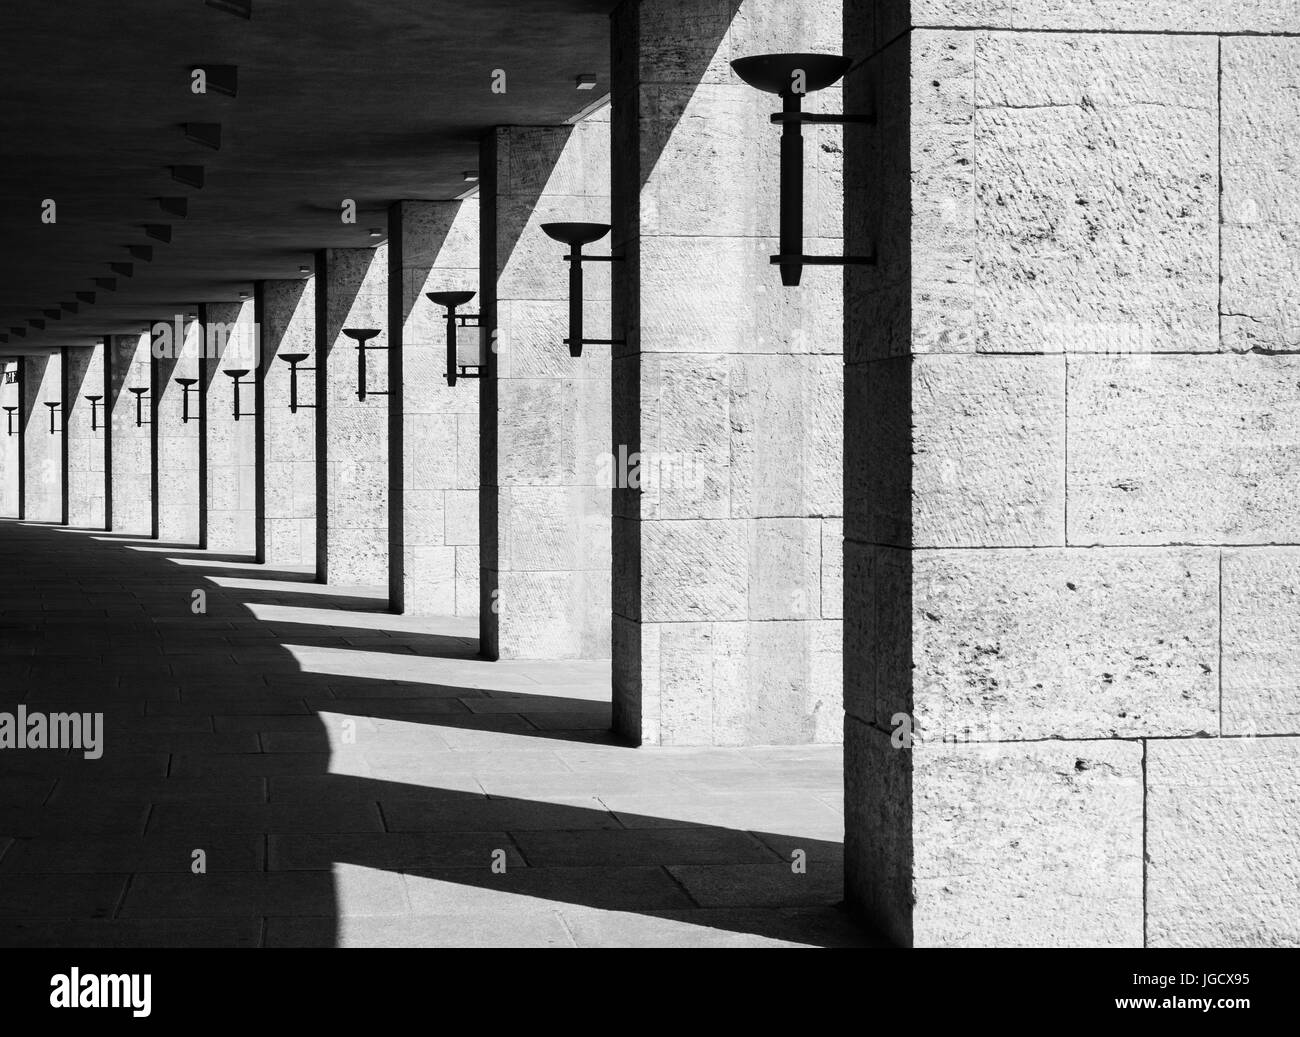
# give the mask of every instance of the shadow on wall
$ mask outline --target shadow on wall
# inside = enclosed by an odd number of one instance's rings
[[[1,943],[12,946],[256,944],[263,938],[274,944],[330,946],[339,941],[340,914],[365,917],[394,942],[422,939],[403,919],[423,916],[443,941],[471,943],[496,921],[497,941],[528,940],[540,905],[559,903],[643,914],[698,910],[673,871],[712,868],[713,898],[748,903],[756,868],[771,881],[770,897],[792,909],[708,912],[688,918],[700,926],[805,942],[843,942],[848,930],[833,922],[840,885],[840,844],[783,833],[745,831],[602,808],[485,794],[465,770],[468,752],[441,752],[438,744],[455,731],[495,731],[564,742],[607,744],[608,706],[586,700],[433,683],[419,675],[432,658],[473,659],[473,639],[394,634],[346,624],[339,609],[356,611],[357,595],[335,596],[295,573],[289,586],[244,594],[221,583],[262,584],[285,576],[208,555],[170,557],[146,540],[0,522],[0,561],[9,577],[0,589],[0,711],[103,711],[106,730],[102,760],[85,760],[79,752],[11,751],[0,754]],[[605,711],[567,729],[542,730],[525,719],[531,709],[556,710]],[[388,681],[358,676],[357,652],[409,670]],[[258,599],[293,606],[297,622],[255,617]],[[791,876],[791,847],[807,851],[808,876]],[[206,614],[192,614],[192,586],[206,590]],[[206,853],[207,874],[190,873],[195,849]],[[508,865],[504,875],[490,868],[497,852]],[[356,748],[347,748],[346,723],[355,727]],[[354,661],[331,666],[330,650]],[[422,785],[431,774],[452,787]],[[60,603],[43,612],[41,594]],[[396,781],[366,776],[374,768]]]

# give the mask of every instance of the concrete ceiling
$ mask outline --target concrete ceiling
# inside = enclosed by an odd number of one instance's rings
[[[6,41],[6,60],[0,67],[0,337],[0,355],[58,346],[85,346],[104,334],[132,332],[204,301],[234,300],[257,279],[296,278],[318,248],[374,245],[368,229],[385,227],[386,205],[397,199],[451,199],[466,192],[465,171],[478,167],[477,138],[491,125],[564,123],[609,89],[609,14],[616,0],[252,0],[249,20],[201,0],[83,0],[77,3],[9,3],[0,8],[0,37]],[[238,66],[237,96],[192,93],[190,69],[220,65]],[[221,123],[220,150],[186,138],[185,123]],[[174,181],[169,166],[202,164],[206,183],[199,189]],[[159,205],[162,197],[186,197],[187,216],[167,215]],[[358,203],[356,225],[341,223],[340,204],[347,197]],[[148,237],[146,225],[171,225],[170,244]],[[57,223],[41,223],[43,199],[56,201]],[[578,91],[574,81],[585,73],[599,77],[595,91]],[[506,70],[506,93],[491,92],[494,69]],[[152,246],[152,262],[131,256],[128,246]],[[64,303],[77,303],[77,312],[45,317]],[[109,263],[131,263],[132,277],[113,272]],[[96,285],[95,278],[116,278],[116,292]],[[77,302],[77,292],[95,292],[95,303]],[[31,318],[48,321],[43,331],[28,324]]]

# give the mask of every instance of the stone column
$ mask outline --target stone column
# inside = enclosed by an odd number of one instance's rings
[[[67,521],[70,526],[84,528],[105,528],[105,453],[107,413],[105,406],[104,346],[102,340],[90,348],[70,347],[63,349],[65,431],[67,455],[66,477]],[[99,396],[98,402],[88,401],[87,396]]]
[[[271,565],[316,566],[315,401],[315,278],[258,282],[255,293],[262,348],[263,403],[263,463],[258,474],[263,484],[262,560]],[[296,413],[290,411],[291,365],[279,358],[287,354],[308,354],[299,366]]]
[[[388,586],[388,395],[387,245],[374,248],[328,249],[318,253],[316,277],[316,524],[317,576],[320,581],[343,585]],[[359,400],[358,352],[354,340],[342,334],[345,328],[379,330],[379,335],[367,341],[366,366],[367,398]]]
[[[1113,945],[1294,944],[1300,937],[1295,901],[1299,710],[1295,709],[1297,552],[1300,423],[1294,406],[1300,338],[1292,289],[1300,272],[1295,171],[1300,124],[1300,40],[1300,11],[1290,4],[1004,2],[994,14],[960,0],[856,6],[846,105],[876,107],[881,125],[847,144],[849,250],[878,247],[879,267],[851,275],[846,362],[846,877],[849,906],[901,943],[919,945]]]
[[[256,553],[256,379],[260,356],[252,299],[241,302],[209,303],[201,307],[200,316],[204,337],[201,383],[204,387],[204,415],[201,438],[205,487],[204,546],[212,551],[252,556]],[[235,382],[226,372],[233,370],[249,371],[239,382],[239,420],[235,419]]]
[[[389,265],[390,395],[390,598],[397,613],[475,616],[479,606],[479,379],[459,379],[454,387],[447,386],[446,310],[424,298],[427,291],[478,291],[479,201],[475,198],[450,202],[401,201],[390,208],[388,252]],[[457,353],[463,362],[473,362],[481,353],[481,329],[472,327],[457,330]],[[478,314],[482,302],[477,296],[457,312]]]
[[[106,399],[110,412],[106,466],[109,476],[107,495],[108,527],[114,531],[148,536],[152,534],[152,476],[151,423],[154,419],[151,386],[151,338],[149,334],[110,335],[106,358]],[[137,409],[137,394],[130,392],[130,388],[143,388],[142,402]]]
[[[569,305],[568,248],[544,235],[540,225],[549,222],[609,222],[610,130],[607,110],[572,127],[499,127],[484,138],[481,157],[481,289],[484,319],[497,336],[495,350],[489,350],[481,395],[481,651],[489,658],[602,658],[609,654],[609,535],[610,491],[603,462],[609,453],[609,345],[588,345],[575,360],[566,345]],[[585,337],[610,340],[609,264],[591,263],[585,266]],[[585,250],[590,254],[610,254],[608,237]]]
[[[23,514],[27,521],[58,523],[64,521],[63,494],[63,419],[61,406],[54,414],[54,434],[50,432],[51,418],[46,402],[62,402],[62,368],[60,351],[56,350],[23,356],[24,372],[22,380],[23,402],[21,413],[24,457]]]
[[[613,78],[615,247],[629,258],[615,273],[615,329],[629,338],[613,361],[615,451],[633,460],[614,493],[614,726],[630,739],[654,743],[724,745],[833,742],[841,738],[841,603],[842,269],[807,266],[800,287],[785,288],[769,257],[778,252],[779,130],[768,121],[781,102],[742,83],[728,65],[731,58],[780,51],[837,53],[842,47],[839,0],[795,4],[758,0],[699,8],[671,0],[627,0],[614,14]],[[842,254],[841,131],[837,126],[805,127],[805,252]],[[839,111],[838,89],[809,95],[805,111]]]
[[[19,358],[7,358],[0,362],[0,407],[12,407],[12,421],[10,412],[0,410],[0,516],[21,518],[22,442],[20,416],[21,400],[20,379],[23,359]],[[13,434],[8,433],[12,426]]]
[[[195,544],[201,543],[200,500],[200,443],[202,426],[201,375],[203,328],[197,319],[187,321],[184,312],[171,321],[155,325],[152,363],[154,411],[153,444],[156,477],[155,524],[158,538],[166,543]],[[178,383],[178,379],[194,380],[187,388]]]

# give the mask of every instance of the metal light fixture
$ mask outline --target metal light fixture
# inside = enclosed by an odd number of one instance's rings
[[[874,124],[874,116],[809,114],[802,111],[802,96],[831,86],[845,75],[852,66],[852,60],[841,56],[821,54],[791,53],[754,56],[731,61],[732,68],[743,81],[759,90],[779,95],[783,102],[783,111],[770,116],[773,123],[782,125],[780,199],[780,254],[770,260],[780,267],[784,286],[798,286],[804,265],[864,265],[874,263],[874,257],[816,256],[804,254],[803,217],[803,124]]]
[[[100,428],[98,421],[98,410],[103,399],[102,395],[88,395],[84,397],[92,406],[92,432],[98,431]]]
[[[10,370],[5,372],[4,379],[4,384],[15,384],[18,380],[18,374],[16,370]]]
[[[610,232],[611,226],[606,224],[573,222],[543,224],[541,229],[552,238],[570,246],[571,251],[564,259],[570,263],[569,337],[563,341],[569,346],[571,357],[581,357],[583,345],[591,344],[602,345],[624,344],[626,339],[587,339],[583,337],[583,317],[584,311],[582,263],[587,262],[612,262],[623,261],[623,256],[585,256],[582,252],[582,247],[598,240]]]
[[[290,401],[289,405],[291,414],[296,414],[299,409],[315,409],[315,404],[299,404],[298,399],[298,370],[309,371],[315,371],[315,367],[300,368],[300,364],[310,356],[306,353],[292,353],[290,354],[281,354],[280,359],[290,364]]]
[[[146,424],[152,424],[152,418],[147,422],[143,420],[143,403],[145,398],[144,394],[149,392],[148,387],[128,387],[128,391],[135,395],[136,405],[136,427],[141,427]]]
[[[7,435],[11,437],[15,435],[14,422],[15,411],[19,410],[17,406],[8,406],[3,408],[6,413],[8,421],[7,428]]]
[[[61,401],[46,401],[45,404],[49,410],[50,425],[49,426],[49,434],[53,435],[57,432],[55,421],[56,412],[62,405]]]
[[[344,328],[342,333],[357,342],[358,358],[358,385],[357,396],[358,400],[364,402],[368,395],[383,396],[389,395],[387,391],[369,391],[367,385],[366,354],[368,350],[384,350],[388,347],[368,346],[368,341],[381,333],[379,329],[348,329]]]
[[[250,374],[249,369],[228,369],[224,372],[233,380],[233,419],[238,422],[242,416],[253,416],[251,412],[241,411],[240,406],[240,391],[242,379]]]
[[[481,327],[481,314],[457,314],[457,308],[470,302],[477,293],[469,291],[427,292],[426,296],[432,303],[446,308],[447,350],[447,360],[446,377],[448,385],[454,387],[458,378],[482,378],[482,363],[481,342],[478,362],[473,364],[460,364],[457,343],[457,327]]]
[[[196,384],[199,379],[193,378],[182,378],[178,377],[173,380],[182,387],[183,392],[182,405],[182,422],[187,423],[191,420],[191,416],[189,406],[189,397],[191,392],[197,392]]]

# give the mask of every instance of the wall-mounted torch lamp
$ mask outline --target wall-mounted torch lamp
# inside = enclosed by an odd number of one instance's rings
[[[299,409],[315,409],[315,404],[299,404],[298,399],[298,374],[300,370],[307,371],[314,371],[315,367],[299,367],[310,355],[306,353],[292,353],[290,354],[281,354],[279,358],[290,364],[290,401],[289,405],[291,414],[296,414]]]
[[[199,391],[195,387],[198,380],[195,378],[181,378],[177,377],[174,382],[182,387],[183,392],[182,405],[182,419],[183,423],[187,423],[191,420],[191,416],[189,402],[190,393]]]
[[[143,409],[144,395],[149,391],[148,387],[128,387],[128,391],[135,395],[136,405],[136,426],[141,427],[146,424],[152,424],[152,419],[146,423],[143,418]]]
[[[591,223],[551,223],[542,225],[542,230],[550,237],[570,246],[571,251],[564,259],[570,263],[569,336],[564,342],[569,345],[571,357],[581,357],[583,344],[613,345],[625,343],[626,339],[587,339],[583,337],[583,319],[584,311],[582,263],[587,262],[611,262],[624,261],[622,256],[587,256],[582,253],[583,245],[593,243],[608,234],[611,229],[610,225]]]
[[[372,391],[367,388],[367,377],[366,354],[368,350],[384,350],[388,347],[368,346],[369,340],[381,334],[379,329],[343,329],[343,334],[351,338],[357,343],[358,357],[358,384],[357,397],[359,401],[365,401],[368,395],[384,396],[389,395],[387,391]]]
[[[57,432],[55,419],[56,413],[62,405],[61,401],[48,401],[44,403],[49,409],[49,434],[53,435]]]
[[[426,292],[426,296],[432,303],[446,308],[447,352],[446,378],[448,385],[454,387],[458,378],[482,378],[482,362],[481,347],[475,363],[462,364],[459,359],[457,343],[457,327],[481,327],[481,314],[457,314],[457,308],[471,301],[476,293],[468,291]]]
[[[98,431],[100,428],[98,421],[98,410],[103,399],[102,395],[88,395],[84,397],[92,406],[92,432]]]
[[[7,435],[11,437],[15,435],[14,422],[15,413],[19,408],[15,406],[9,406],[3,408],[6,413],[8,421],[7,426]]]
[[[251,412],[241,411],[240,404],[240,392],[242,380],[251,372],[247,369],[229,369],[224,372],[233,380],[233,419],[238,422],[242,416],[253,416]]]
[[[5,372],[4,379],[4,384],[15,384],[18,380],[18,374],[17,370],[10,370]]]
[[[845,75],[852,66],[852,59],[834,55],[793,53],[763,55],[737,59],[730,64],[741,80],[760,90],[779,95],[783,101],[783,112],[771,115],[771,122],[782,125],[780,197],[780,254],[771,258],[772,263],[781,267],[783,286],[798,286],[804,265],[865,265],[874,263],[874,257],[818,256],[804,254],[803,217],[803,124],[875,124],[874,116],[809,114],[802,111],[803,95],[831,86]]]

